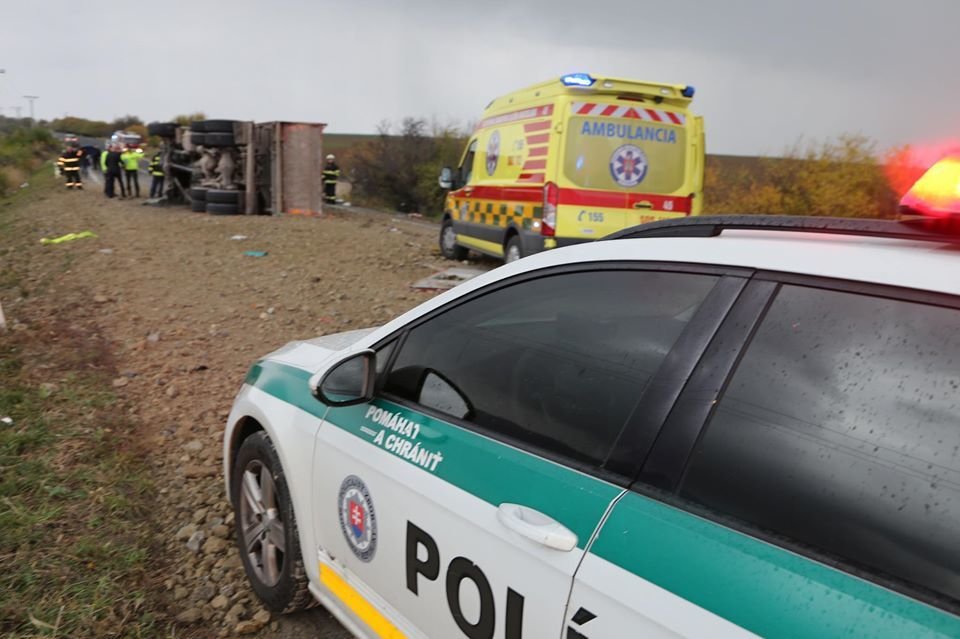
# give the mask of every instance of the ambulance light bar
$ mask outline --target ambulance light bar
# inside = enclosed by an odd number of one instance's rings
[[[561,77],[561,81],[564,86],[583,87],[590,87],[595,83],[595,79],[586,73],[575,73],[571,74],[568,74]]]

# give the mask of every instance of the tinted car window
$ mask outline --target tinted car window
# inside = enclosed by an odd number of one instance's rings
[[[582,461],[601,462],[637,402],[641,392],[715,282],[717,277],[674,273],[630,271],[595,271],[555,275],[513,285],[467,302],[414,328],[403,344],[385,386],[385,391],[498,433]]]
[[[681,494],[708,507],[847,560],[879,575],[897,577],[960,601],[960,351],[960,310],[803,287],[785,287],[778,295],[736,371],[690,463]]]

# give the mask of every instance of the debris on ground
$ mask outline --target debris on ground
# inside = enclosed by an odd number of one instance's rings
[[[230,240],[239,241],[245,240],[249,238],[247,237],[249,236],[237,234],[239,235],[234,235],[230,237]]]
[[[431,276],[420,280],[411,285],[411,288],[419,290],[444,290],[452,288],[477,276],[483,274],[486,270],[475,268],[453,267],[442,271]]]
[[[41,238],[39,243],[46,245],[63,243],[86,238],[95,238],[98,236],[91,231],[88,230],[77,233],[69,233],[59,237],[51,239],[47,238]]]
[[[268,255],[268,251],[249,250],[244,252],[244,256],[257,257],[264,257]]]

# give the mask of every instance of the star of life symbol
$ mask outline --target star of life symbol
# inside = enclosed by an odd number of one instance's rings
[[[353,553],[362,561],[367,562],[371,561],[375,555],[377,543],[377,527],[375,511],[369,491],[364,483],[359,477],[351,475],[345,478],[341,485],[338,497],[338,510],[339,520],[342,532]]]
[[[634,187],[644,179],[649,165],[645,154],[638,146],[626,144],[617,148],[613,153],[610,160],[610,173],[618,185],[625,187]]]
[[[493,175],[497,167],[500,151],[500,136],[499,131],[494,131],[488,141],[486,151],[486,168],[488,175]]]

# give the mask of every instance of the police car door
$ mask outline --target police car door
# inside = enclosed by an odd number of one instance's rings
[[[354,620],[380,636],[481,637],[560,637],[572,577],[597,526],[635,468],[630,458],[612,469],[603,467],[623,425],[640,414],[639,397],[720,278],[707,274],[622,269],[536,274],[489,291],[481,291],[415,322],[379,347],[382,390],[370,404],[330,409],[320,430],[315,463],[315,523],[319,542],[323,591],[350,608]]]

